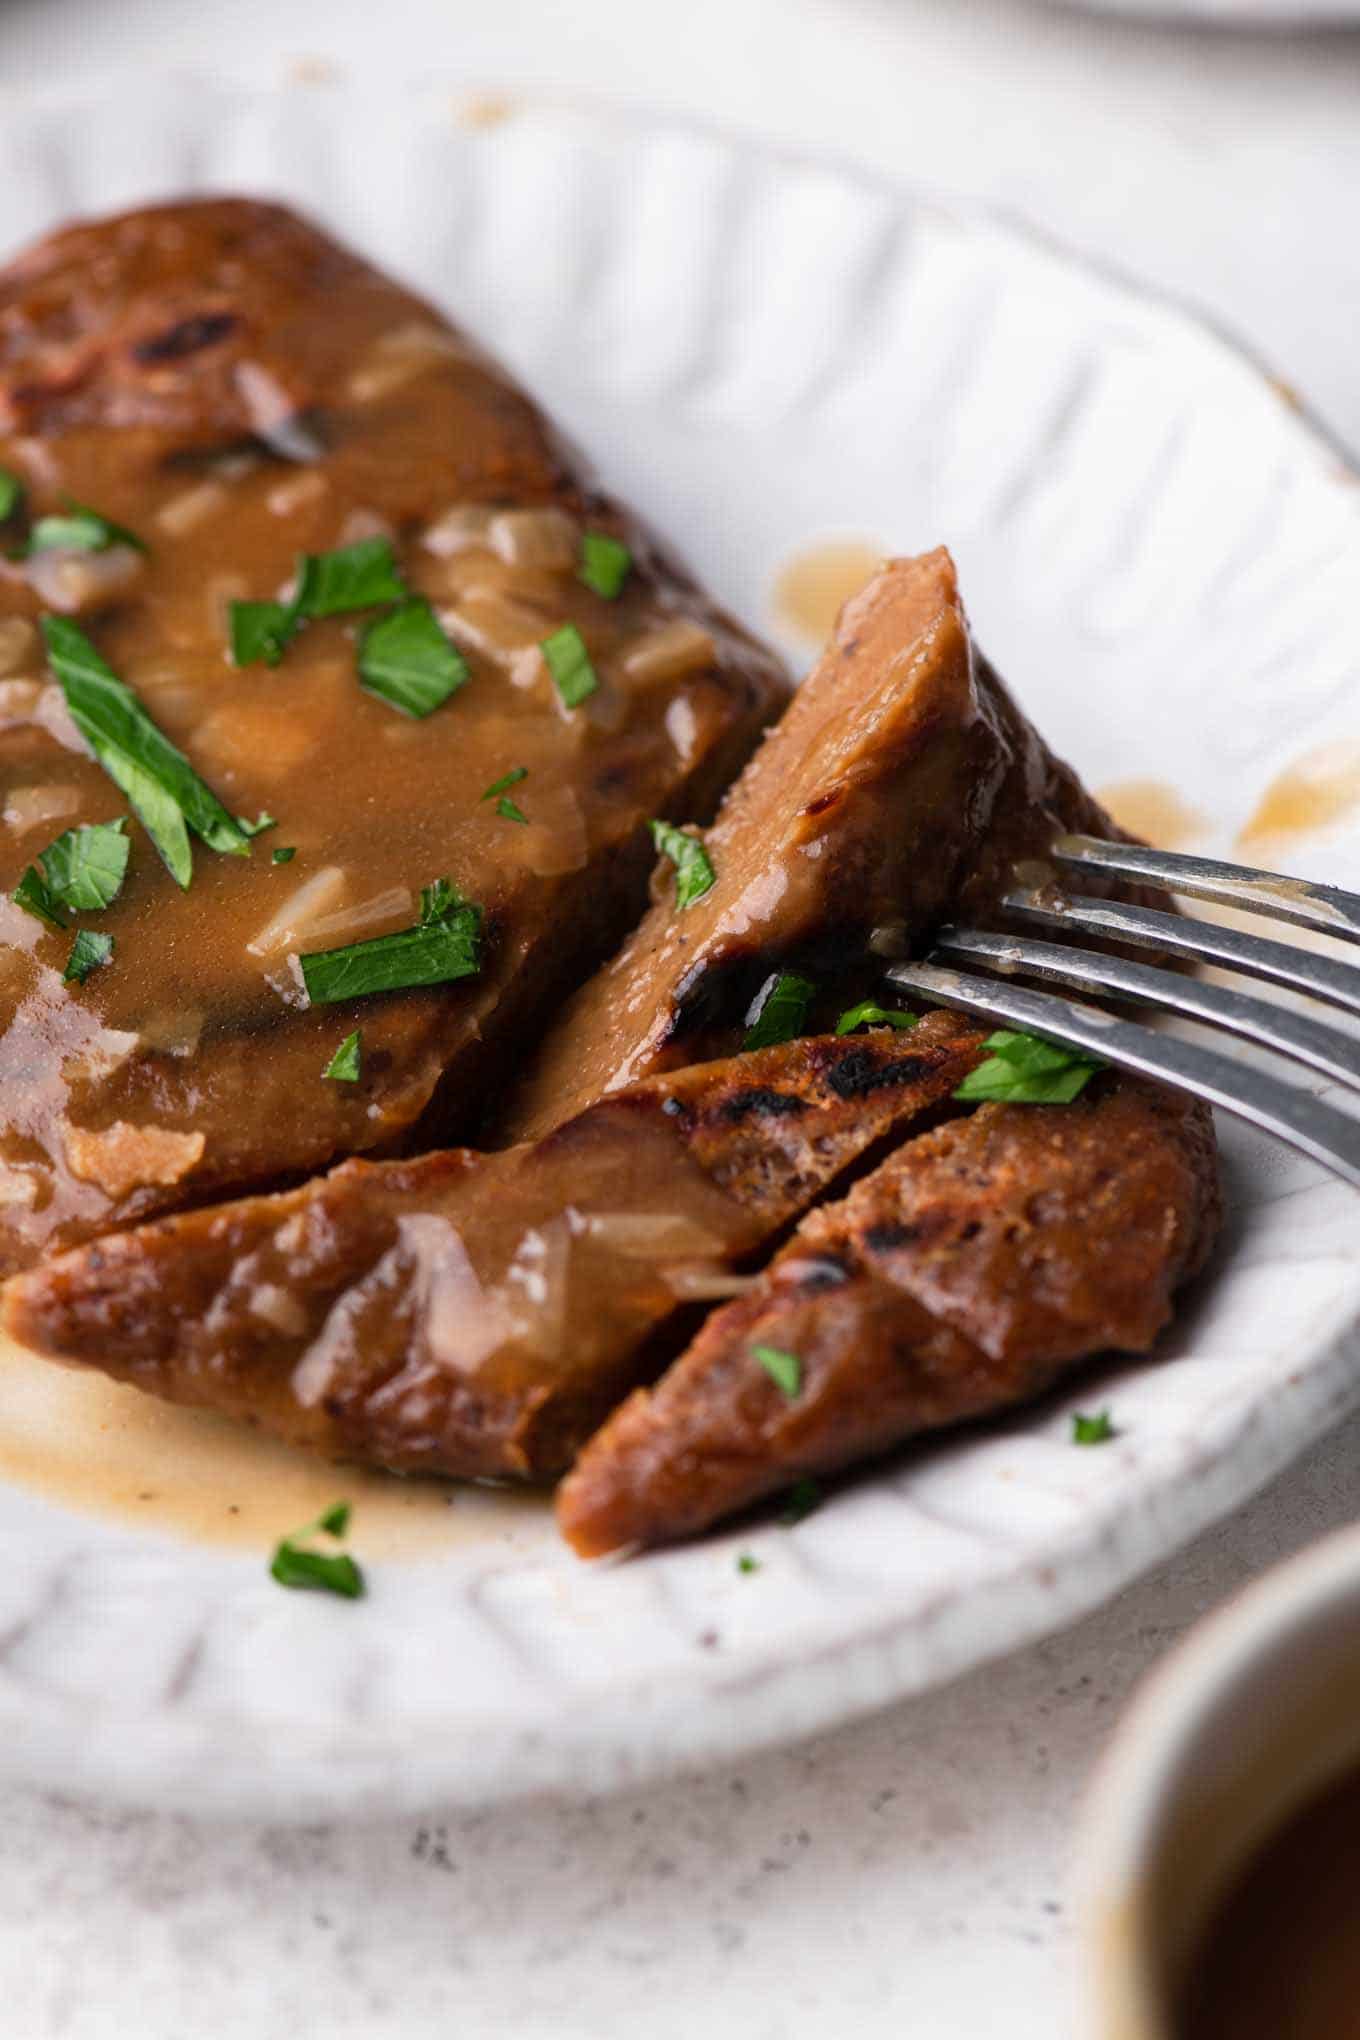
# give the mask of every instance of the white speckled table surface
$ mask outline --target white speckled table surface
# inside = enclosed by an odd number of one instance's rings
[[[404,2037],[446,2026],[471,2040],[602,2040],[644,2019],[653,2039],[829,2033],[958,2040],[1005,2030],[1008,2040],[1067,2040],[1069,2020],[1065,1883],[1075,1801],[1130,1687],[1190,1621],[1276,1558],[1351,1517],[1360,1422],[1352,1423],[1233,1520],[1073,1631],[864,1726],[720,1773],[620,1800],[330,1831],[208,1827],[9,1794],[0,1803],[0,2031],[24,2040]],[[1354,374],[1360,255],[1350,216],[1360,163],[1360,35],[1256,37],[1114,25],[1021,0],[689,0],[684,8],[639,7],[634,0],[368,0],[236,0],[0,1],[0,87],[95,76],[109,62],[177,63],[277,79],[300,61],[441,71],[456,90],[562,90],[669,107],[859,159],[897,176],[1006,204],[1055,234],[1193,299],[1247,336],[1340,436],[1360,446],[1360,385]]]

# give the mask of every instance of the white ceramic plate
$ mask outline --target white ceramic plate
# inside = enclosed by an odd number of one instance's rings
[[[1194,22],[1242,29],[1269,28],[1281,30],[1317,27],[1360,20],[1360,0],[1064,0],[1064,4],[1079,6],[1101,12],[1164,22]]]
[[[988,218],[948,212],[843,174],[655,121],[543,108],[470,129],[440,97],[305,89],[258,97],[175,83],[84,107],[20,103],[0,122],[0,245],[13,246],[64,216],[189,189],[247,187],[297,200],[448,305],[509,359],[591,449],[608,478],[677,539],[716,590],[759,625],[779,566],[797,549],[839,534],[899,549],[954,545],[977,628],[1044,729],[1092,781],[1165,780],[1206,820],[1201,841],[1226,847],[1282,765],[1360,733],[1360,495],[1341,460],[1247,361],[1196,323]],[[36,1425],[38,1463],[53,1443],[30,1373],[8,1360],[0,1404],[0,1769],[55,1785],[173,1806],[305,1817],[560,1789],[588,1791],[815,1729],[926,1687],[1072,1619],[1248,1494],[1360,1397],[1354,1195],[1230,1130],[1230,1251],[1156,1363],[1080,1383],[1070,1398],[855,1479],[795,1531],[771,1524],[611,1569],[585,1569],[560,1547],[542,1510],[440,1505],[439,1531],[412,1549],[362,1490],[353,1531],[372,1589],[360,1605],[282,1592],[265,1577],[266,1532],[288,1529],[302,1507],[283,1454],[245,1549],[193,1543],[159,1522],[156,1504],[80,1508],[124,1474],[138,1492],[193,1485],[225,1433],[173,1418],[150,1458],[140,1414],[99,1429],[66,1421],[64,1490],[43,1499],[22,1476],[15,1432]],[[1286,846],[1296,867],[1360,882],[1360,845],[1344,829]],[[1099,1452],[1071,1447],[1070,1410],[1110,1405],[1121,1435]]]

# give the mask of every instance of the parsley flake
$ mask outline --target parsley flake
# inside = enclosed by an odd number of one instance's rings
[[[1108,1411],[1104,1410],[1095,1415],[1073,1414],[1073,1443],[1080,1446],[1099,1445],[1110,1441],[1117,1435]]]
[[[260,661],[272,668],[278,665],[297,628],[298,616],[287,605],[275,600],[235,600],[230,603],[229,620],[232,662],[238,669]]]
[[[952,1095],[964,1102],[1070,1103],[1103,1065],[1094,1058],[1025,1033],[1003,1030],[988,1037],[983,1045],[990,1051],[989,1058],[970,1073]]]
[[[66,927],[65,912],[100,911],[109,906],[122,888],[131,849],[125,834],[127,820],[121,817],[109,824],[88,824],[67,830],[39,855],[41,871],[29,866],[13,896],[17,904],[55,928]]]
[[[568,622],[540,641],[540,647],[563,705],[569,710],[574,709],[596,692],[599,684],[585,642],[576,626]]]
[[[24,485],[21,478],[8,469],[0,468],[0,522],[6,521],[15,514],[22,504],[24,493]]]
[[[480,797],[481,802],[485,802],[505,793],[512,787],[520,783],[528,777],[528,768],[519,764],[509,770],[487,787]]]
[[[625,543],[610,534],[600,531],[586,530],[582,539],[578,578],[606,601],[617,599],[632,567],[632,553]]]
[[[110,962],[114,949],[114,937],[108,933],[87,929],[77,931],[63,975],[63,983],[83,984],[92,971]]]
[[[271,853],[271,863],[276,866],[284,865],[292,861],[297,853],[295,846],[276,846]]]
[[[751,1349],[751,1354],[787,1399],[794,1400],[799,1395],[803,1380],[803,1367],[801,1359],[796,1353],[767,1344],[756,1344]]]
[[[356,1029],[348,1035],[335,1052],[323,1072],[323,1078],[351,1083],[360,1081],[362,1067],[361,1031]]]
[[[648,822],[655,848],[675,866],[675,904],[677,911],[687,908],[707,893],[716,882],[716,874],[701,838],[663,821],[654,819]]]
[[[751,1553],[741,1553],[736,1559],[736,1570],[743,1575],[751,1575],[760,1571],[760,1563]]]
[[[358,1599],[366,1592],[363,1576],[354,1560],[345,1553],[331,1553],[313,1548],[310,1541],[321,1535],[338,1541],[347,1534],[350,1516],[350,1504],[341,1501],[323,1513],[315,1522],[281,1539],[276,1547],[270,1566],[271,1577],[283,1587],[326,1591],[343,1598]]]
[[[776,973],[766,979],[746,1015],[748,1026],[741,1045],[742,1053],[794,1040],[803,1030],[809,1005],[816,989],[812,981],[796,974]]]
[[[422,889],[419,923],[412,927],[332,950],[302,955],[298,960],[310,1003],[319,1005],[396,990],[450,982],[478,974],[481,967],[482,912],[479,906],[466,902],[446,877]]]
[[[413,596],[367,626],[361,638],[357,663],[363,687],[413,718],[424,718],[445,702],[472,677],[466,659],[445,633],[426,597]]]
[[[296,592],[291,607],[300,618],[317,619],[405,600],[407,593],[398,573],[389,539],[377,535],[325,553],[304,555],[300,564]]]
[[[110,905],[123,886],[130,853],[126,818],[120,817],[110,824],[86,824],[67,830],[41,853],[40,860],[51,894],[69,911],[101,911]]]
[[[133,691],[118,679],[83,632],[67,618],[49,615],[40,620],[48,657],[74,722],[99,762],[127,798],[179,886],[187,888],[193,873],[188,831],[193,830],[209,847],[228,854],[248,855],[247,835],[151,718]]]
[[[29,866],[22,875],[11,896],[16,905],[55,930],[65,930],[68,924],[58,904],[52,896],[40,871],[34,866]]]
[[[864,1026],[888,1025],[903,1030],[916,1026],[918,1016],[901,1009],[889,1009],[868,999],[842,1013],[834,1029],[838,1036],[847,1035]]]

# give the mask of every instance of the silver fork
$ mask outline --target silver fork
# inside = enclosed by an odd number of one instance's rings
[[[1099,900],[1053,886],[1016,888],[1003,898],[1008,919],[1050,932],[1055,941],[953,926],[941,930],[928,961],[894,965],[885,975],[893,986],[955,1010],[974,1013],[1194,1093],[1294,1146],[1360,1188],[1360,1121],[1299,1087],[1220,1051],[1116,1017],[1102,1009],[1009,982],[1017,975],[1176,1014],[1252,1041],[1360,1092],[1360,1040],[1325,1021],[1214,982],[1072,946],[1071,937],[1086,933],[1207,963],[1296,990],[1360,1016],[1360,966],[1274,939],[1117,901]],[[1246,866],[1069,835],[1057,839],[1049,855],[1057,868],[1122,878],[1233,906],[1360,944],[1360,895]],[[997,973],[1006,983],[960,971],[958,963]]]

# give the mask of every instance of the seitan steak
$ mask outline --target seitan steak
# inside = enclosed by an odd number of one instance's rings
[[[615,945],[645,903],[651,816],[705,817],[786,695],[778,664],[698,593],[586,476],[527,398],[437,312],[280,207],[228,199],[185,202],[66,229],[0,272],[0,1166],[0,1270],[154,1212],[309,1173],[343,1155],[457,1137],[550,1010]],[[113,958],[81,984],[62,982],[74,936],[24,912],[8,895],[60,831],[125,815],[129,805],[78,733],[44,661],[37,622],[53,612],[73,621],[233,816],[278,818],[241,856],[198,847],[183,891],[135,820],[126,882],[112,906],[80,924],[115,939]],[[428,598],[471,675],[443,705],[418,720],[358,683],[355,640],[374,612],[313,620],[276,663],[232,664],[227,605],[285,595],[299,558],[386,537],[405,590]],[[460,982],[307,1008],[295,956],[411,927],[422,887],[447,874],[484,912],[481,974]],[[555,682],[540,643],[568,624],[580,631],[596,689],[586,697]],[[334,1049],[357,1026],[364,1036],[359,1082],[322,1081]],[[617,547],[583,580],[585,535],[624,541],[632,560],[616,592]],[[514,796],[483,796],[510,773]]]

